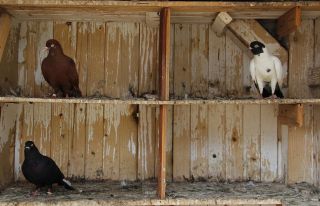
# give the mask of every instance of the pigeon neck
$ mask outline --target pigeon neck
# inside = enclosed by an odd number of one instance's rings
[[[33,151],[25,151],[25,159],[28,160],[34,159],[40,154],[39,151],[35,150],[31,150]]]
[[[63,51],[61,50],[56,49],[52,49],[50,50],[49,51],[49,55],[52,56],[59,56],[63,55]]]

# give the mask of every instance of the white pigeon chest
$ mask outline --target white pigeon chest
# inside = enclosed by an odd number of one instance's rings
[[[273,60],[271,57],[256,57],[258,58],[254,58],[255,67],[256,69],[256,73],[262,80],[270,82],[273,76],[274,77],[275,74],[275,70]]]

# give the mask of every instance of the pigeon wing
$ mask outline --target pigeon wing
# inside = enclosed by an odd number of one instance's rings
[[[63,173],[61,171],[54,161],[50,158],[46,156],[43,156],[44,162],[45,160],[45,165],[46,165],[44,170],[46,170],[47,178],[48,182],[53,183],[57,183],[61,181],[64,177]]]
[[[78,74],[76,68],[75,62],[73,61],[74,60],[68,57],[68,76],[71,83],[74,87],[78,87],[79,83],[79,79]]]
[[[250,73],[253,81],[256,82],[256,79],[255,66],[253,58],[250,62]]]
[[[278,57],[273,56],[273,60],[276,74],[277,78],[277,81],[280,87],[282,86],[283,78],[283,70],[281,62]]]

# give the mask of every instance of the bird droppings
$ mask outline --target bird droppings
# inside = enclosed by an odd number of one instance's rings
[[[18,205],[22,205],[26,206],[47,204],[54,205],[58,204],[62,206],[71,205],[88,205],[92,204],[107,205],[193,205],[211,204],[209,205],[226,204],[275,204],[298,205],[320,205],[319,197],[320,193],[318,188],[306,183],[293,184],[288,186],[280,183],[262,183],[250,181],[244,182],[191,182],[168,183],[166,192],[167,198],[163,200],[157,200],[155,191],[157,186],[156,181],[150,181],[136,182],[125,181],[125,186],[122,182],[116,181],[80,181],[72,183],[80,191],[65,191],[62,187],[54,186],[51,196],[46,194],[46,189],[42,189],[37,196],[33,197],[30,194],[33,188],[31,184],[19,182],[7,187],[0,195],[0,206]]]

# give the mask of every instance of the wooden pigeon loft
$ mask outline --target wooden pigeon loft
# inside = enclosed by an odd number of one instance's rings
[[[20,169],[24,141],[32,138],[44,153],[54,158],[67,176],[102,181],[86,183],[91,190],[84,194],[70,194],[67,201],[60,190],[52,201],[61,205],[71,203],[87,204],[87,198],[104,204],[149,205],[183,205],[296,204],[319,204],[315,198],[320,181],[319,120],[320,113],[319,68],[320,2],[227,2],[139,1],[29,0],[0,0],[0,87],[9,92],[0,97],[0,167],[0,186],[6,187],[0,205],[6,205],[13,201],[19,204],[41,204],[46,201],[40,197],[32,202],[24,199],[25,192],[11,193],[18,188],[29,188],[23,183],[15,183],[7,188],[8,183],[23,180]],[[38,83],[37,68],[41,58],[39,54],[40,42],[51,37],[59,39],[67,53],[78,61],[81,89],[85,94],[83,98],[47,98],[48,85]],[[281,59],[284,69],[288,74],[284,82],[287,99],[253,99],[254,91],[250,86],[250,78],[247,72],[248,60],[251,56],[247,49],[250,42],[257,39],[263,41],[271,51]],[[277,34],[286,38],[289,43],[289,49],[285,48],[254,19],[278,19]],[[105,189],[103,179],[122,180],[142,180],[142,184],[130,183],[121,186],[113,182]],[[288,187],[284,184],[271,182],[291,183],[309,182]],[[155,177],[159,178],[157,184],[143,181]],[[253,180],[245,183],[218,183],[238,180],[242,181]],[[19,86],[19,92],[8,86],[7,82]],[[83,183],[75,183],[81,188],[87,188]],[[273,191],[282,191],[283,195],[275,195]],[[245,192],[252,190],[259,191],[253,194]],[[205,184],[196,180],[209,180]],[[1,74],[8,80],[1,81]],[[107,86],[113,81],[116,86]],[[108,155],[113,148],[113,156]],[[125,79],[120,81],[116,75]]]

